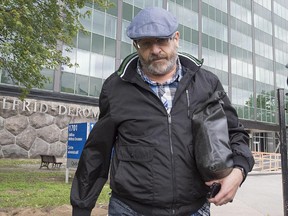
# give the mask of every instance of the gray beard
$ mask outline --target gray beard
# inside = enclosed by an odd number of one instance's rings
[[[164,68],[162,65],[158,66],[159,67],[153,65],[153,63],[149,64],[148,63],[146,64],[140,56],[140,61],[143,68],[143,71],[154,76],[160,76],[168,74],[172,70],[175,65],[177,61],[178,57],[177,50],[173,55],[172,57],[168,62],[166,66]],[[148,60],[153,61],[153,59],[156,59],[160,57],[152,57],[152,58]]]

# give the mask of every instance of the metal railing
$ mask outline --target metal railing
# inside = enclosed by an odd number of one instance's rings
[[[255,163],[254,168],[253,166],[253,171],[261,171],[265,172],[280,171],[281,169],[281,155],[280,153],[276,153],[260,152],[252,151],[254,157]]]

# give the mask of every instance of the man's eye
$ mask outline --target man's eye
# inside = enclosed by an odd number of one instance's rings
[[[142,45],[139,45],[145,47],[150,47],[152,44],[152,42],[146,41],[147,42],[142,42]]]
[[[166,44],[167,43],[167,39],[163,38],[159,39],[157,39],[157,43],[160,44]]]

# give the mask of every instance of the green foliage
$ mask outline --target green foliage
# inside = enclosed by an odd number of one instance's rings
[[[48,170],[44,169],[39,170],[40,163],[40,159],[0,159],[0,208],[32,207],[42,208],[43,207],[55,207],[70,203],[71,178],[69,184],[65,183],[65,169],[52,169]],[[110,189],[107,183],[104,187],[97,202],[97,203],[107,205],[109,200]]]
[[[270,110],[275,109],[275,98],[271,96],[274,95],[274,92],[270,92],[270,93],[263,91],[262,90],[261,94],[258,94],[256,98],[256,107],[259,108]],[[245,105],[250,107],[254,107],[254,104],[255,100],[253,96],[254,95],[250,95],[249,100],[245,102]]]
[[[262,90],[261,94],[257,94],[256,101],[255,106],[256,104],[256,108],[259,108],[274,111],[276,110],[278,105],[277,104],[277,98],[276,94],[274,90],[269,92]],[[254,104],[255,100],[253,96],[254,95],[250,95],[249,100],[248,99],[245,103],[245,105],[250,107],[254,107]],[[288,103],[287,98],[286,96],[286,107],[288,107]]]
[[[64,182],[65,176],[63,173],[57,172],[35,172],[23,171],[15,170],[17,171],[1,172],[0,189],[0,208],[7,207],[41,207],[56,206],[70,203],[69,202],[69,198],[70,190],[71,185]]]
[[[103,8],[108,8],[113,5],[107,0],[64,0],[60,1],[56,0],[2,0],[0,4],[0,69],[5,70],[8,74],[15,84],[21,85],[23,91],[22,98],[28,94],[30,89],[34,87],[41,88],[48,79],[40,73],[43,68],[54,69],[64,64],[72,67],[69,57],[63,57],[61,47],[63,43],[71,47],[74,38],[79,30],[83,28],[78,18],[81,17],[89,16],[90,10],[81,15],[80,9],[84,7],[86,2],[94,3]]]
[[[39,164],[39,160],[31,159],[1,159],[0,162],[0,169],[3,168],[7,167],[14,168],[21,166],[24,166],[30,164],[30,165],[33,164]]]
[[[255,98],[252,93],[249,98],[245,103],[245,106],[239,107],[237,110],[239,116],[242,117],[244,113],[244,118],[255,118],[256,120],[265,121],[272,123],[277,123],[277,119],[276,116],[279,110],[276,92],[274,90],[270,91],[268,91],[262,90],[261,93],[258,93]],[[288,108],[287,110],[288,104],[288,95],[286,95],[285,100],[285,106],[286,120],[288,117]],[[254,116],[254,107],[256,112],[256,116]],[[250,117],[248,113],[249,113],[250,111]]]

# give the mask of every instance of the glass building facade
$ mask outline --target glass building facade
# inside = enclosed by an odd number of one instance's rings
[[[126,28],[131,20],[142,8],[154,6],[162,7],[170,11],[177,17],[179,22],[180,42],[179,51],[189,53],[200,59],[205,59],[203,67],[217,74],[237,111],[239,117],[251,135],[251,146],[252,150],[273,152],[278,150],[278,133],[276,127],[278,123],[277,100],[277,88],[288,89],[286,83],[288,70],[285,66],[288,62],[288,0],[282,0],[153,0],[112,0],[115,6],[105,11],[96,5],[88,4],[81,10],[91,10],[91,17],[80,20],[86,30],[78,33],[74,41],[74,47],[70,53],[66,51],[67,47],[63,45],[63,55],[71,57],[71,63],[78,63],[77,67],[69,67],[64,65],[55,70],[42,70],[43,74],[51,78],[52,82],[44,86],[46,91],[75,95],[81,95],[98,99],[103,82],[109,75],[115,71],[125,57],[132,52],[135,52],[130,39],[126,36]],[[1,85],[13,84],[3,71],[0,78]]]

